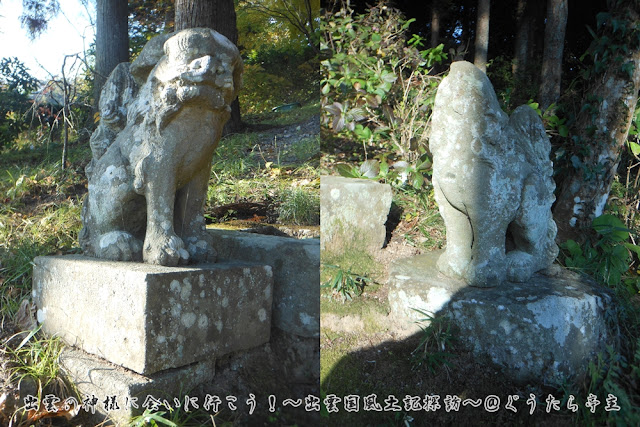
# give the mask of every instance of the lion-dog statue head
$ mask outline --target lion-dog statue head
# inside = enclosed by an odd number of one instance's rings
[[[90,140],[93,158],[87,168],[89,191],[83,209],[83,228],[80,234],[80,242],[85,254],[103,259],[123,261],[138,261],[169,266],[193,262],[212,262],[216,258],[210,235],[206,233],[202,209],[206,197],[212,157],[224,125],[230,116],[230,106],[241,86],[242,62],[237,48],[225,37],[211,29],[195,28],[150,39],[135,62],[119,64],[109,77],[101,93],[100,106],[100,123]]]

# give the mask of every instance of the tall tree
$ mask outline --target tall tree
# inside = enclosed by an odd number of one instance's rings
[[[545,29],[543,60],[541,71],[541,82],[539,98],[540,105],[544,110],[553,103],[557,102],[560,95],[560,89],[562,69],[562,63],[566,26],[568,14],[568,0],[548,0],[547,5],[547,15]]]
[[[593,219],[602,214],[611,189],[636,106],[640,85],[640,14],[636,1],[611,1],[608,13],[598,15],[598,35],[590,51],[593,62],[584,92],[581,108],[572,131],[571,141],[574,145],[570,159],[572,166],[567,177],[562,180],[554,209],[554,218],[558,226],[558,235],[560,242],[569,238],[579,240],[590,226]]]
[[[110,73],[119,63],[128,61],[129,56],[128,33],[127,15],[128,16],[127,0],[96,0],[96,54],[94,88],[94,107],[97,109],[100,96],[100,92]]]
[[[522,0],[518,0],[517,13],[516,17],[517,23],[517,31],[516,36],[514,57],[512,70],[515,80],[519,82],[523,80],[523,74],[528,62],[528,53],[529,51],[532,22],[533,17],[531,11],[533,1]]]
[[[484,72],[486,72],[486,66],[488,59],[489,29],[490,15],[490,0],[478,0],[478,5],[476,25],[474,61],[474,65],[475,65]]]
[[[433,48],[437,47],[439,43],[440,21],[440,17],[439,2],[433,1],[431,8],[431,27],[430,31],[431,35],[430,40],[430,47]]]
[[[238,39],[236,23],[236,15],[234,5],[234,0],[176,0],[175,5],[175,30],[177,31],[188,28],[205,27],[211,28],[217,31],[226,37],[236,45]],[[242,128],[240,109],[237,98],[231,105],[232,110],[230,119],[225,128],[225,133],[235,132]]]

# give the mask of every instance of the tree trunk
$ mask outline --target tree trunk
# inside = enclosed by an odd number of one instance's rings
[[[127,62],[129,57],[128,34],[128,9],[126,0],[97,0],[96,5],[97,18],[96,19],[96,55],[94,89],[94,110],[98,111],[100,92],[106,80],[113,69],[121,62]]]
[[[615,34],[612,30],[613,25],[604,25],[599,35],[607,35],[610,42],[605,49],[612,49],[614,45],[625,45],[628,49],[626,53],[622,50],[608,54],[608,63],[602,65],[602,72],[593,72],[584,93],[582,107],[577,117],[576,125],[572,134],[572,141],[577,145],[571,160],[573,168],[561,183],[553,213],[558,229],[558,241],[562,242],[570,238],[579,242],[591,225],[592,220],[602,214],[610,192],[635,109],[640,85],[640,47],[631,39],[638,36],[634,28],[640,17],[631,2],[620,2],[610,12],[627,26],[624,32],[619,29]],[[602,55],[594,55],[596,61],[603,61]],[[616,40],[621,34],[626,34],[626,39]]]
[[[474,61],[474,65],[484,72],[486,72],[486,67],[488,55],[489,33],[490,9],[490,0],[478,0],[478,6],[476,26]]]
[[[433,48],[437,47],[439,43],[440,19],[440,12],[438,9],[438,3],[434,1],[432,5],[431,24],[431,28],[430,47]]]
[[[236,16],[233,0],[176,0],[175,7],[175,30],[177,31],[188,28],[205,27],[211,28],[217,31],[226,37],[236,45],[238,39],[236,23]],[[237,97],[231,104],[231,117],[225,126],[224,130],[224,134],[235,132],[242,128],[240,109]]]
[[[541,71],[541,84],[539,98],[541,108],[545,109],[559,99],[562,68],[562,63],[564,42],[568,12],[568,0],[548,0],[547,5],[547,16],[545,30],[543,61]]]
[[[532,21],[530,2],[526,0],[519,0],[517,8],[517,31],[516,35],[514,59],[512,69],[513,74],[516,82],[519,82],[523,80],[523,74],[527,67],[530,42],[529,38]]]

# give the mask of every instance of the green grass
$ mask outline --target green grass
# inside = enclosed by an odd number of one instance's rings
[[[58,396],[68,396],[70,392],[69,386],[64,380],[60,369],[59,358],[65,346],[58,337],[45,337],[38,329],[32,331],[19,333],[8,339],[5,343],[5,350],[11,357],[14,366],[9,369],[11,376],[10,381],[14,382],[19,385],[25,381],[34,383],[39,397],[45,391],[54,393]]]
[[[314,189],[298,188],[292,189],[285,189],[280,195],[280,203],[278,211],[279,215],[278,219],[281,223],[300,225],[320,225],[320,201],[319,192]]]

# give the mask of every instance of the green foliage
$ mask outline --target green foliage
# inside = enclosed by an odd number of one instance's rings
[[[22,115],[30,107],[28,95],[38,87],[38,80],[30,75],[24,64],[15,57],[0,59],[0,149],[4,145],[10,144],[27,125]]]
[[[321,287],[330,289],[334,295],[337,295],[341,297],[343,302],[352,299],[354,294],[356,296],[361,295],[365,286],[366,286],[370,279],[365,276],[355,273],[351,270],[337,265],[329,264],[323,264],[323,268],[333,271],[329,278]]]
[[[432,162],[428,154],[425,153],[413,164],[403,160],[395,162],[390,162],[387,155],[379,155],[377,159],[372,159],[364,161],[359,167],[352,166],[347,164],[339,164],[335,167],[340,176],[356,178],[366,178],[383,181],[398,188],[409,186],[416,190],[423,189],[428,181],[426,177],[431,175]]]
[[[445,316],[433,316],[425,311],[413,308],[413,310],[425,317],[417,322],[422,331],[422,335],[420,343],[412,352],[412,363],[414,370],[425,365],[433,374],[442,365],[450,366],[449,358],[454,354],[450,353],[456,339],[451,322]]]
[[[266,64],[256,63],[246,63],[244,68],[243,81],[243,89],[240,93],[239,99],[243,114],[253,114],[265,112],[279,105],[294,102],[303,102],[317,97],[317,61],[314,57],[305,61],[299,61],[289,64],[284,64],[278,69],[270,69]]]
[[[318,40],[317,25],[313,26],[319,9],[317,0],[310,0],[312,6],[310,15],[301,16],[300,12],[305,10],[306,0],[270,0],[257,2],[241,0],[236,8],[238,35],[238,45],[241,49],[245,67],[243,78],[244,85],[239,97],[240,104],[244,114],[262,113],[282,104],[307,101],[317,99],[318,87],[318,70],[317,43],[309,43],[308,37]]]
[[[443,45],[421,51],[422,37],[415,35],[407,42],[406,35],[409,24],[414,20],[405,20],[399,11],[380,2],[363,14],[355,14],[352,9],[344,8],[326,17],[323,23],[324,40],[320,48],[331,56],[321,62],[323,122],[333,133],[359,141],[365,146],[379,146],[392,153],[397,159],[415,165],[426,152],[426,140],[429,118],[439,78],[429,75],[429,67],[446,59],[448,55],[443,52]]]
[[[278,46],[293,41],[299,50],[316,47],[319,39],[319,30],[316,22],[320,8],[320,0],[240,0],[236,9],[238,31],[239,29],[239,45],[251,52],[257,52],[268,46]]]
[[[610,214],[606,214],[594,219],[592,225],[598,236],[598,240],[592,244],[588,242],[581,247],[574,240],[569,240],[561,246],[567,253],[564,261],[566,267],[583,271],[594,276],[597,280],[614,287],[623,285],[632,295],[640,291],[640,281],[637,276],[635,278],[627,274],[634,253],[640,257],[640,247],[629,242],[630,232],[618,218]]]

